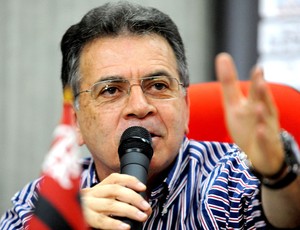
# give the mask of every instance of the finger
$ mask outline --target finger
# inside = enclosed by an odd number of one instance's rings
[[[107,184],[118,184],[132,189],[138,192],[142,192],[146,190],[146,186],[136,178],[136,177],[124,174],[114,173],[113,173],[106,178],[100,183],[104,185]]]
[[[257,101],[259,98],[258,94],[259,94],[258,90],[259,80],[260,76],[261,78],[262,72],[261,68],[260,68],[256,66],[251,71],[250,79],[251,79],[249,91],[249,99],[252,101]]]
[[[266,112],[270,115],[276,115],[276,109],[272,93],[266,81],[264,80],[263,73],[262,69],[259,67],[255,67],[252,72],[251,77],[251,81],[249,95],[249,99],[254,102],[264,103],[263,104],[266,108],[265,107]]]
[[[107,198],[120,201],[134,206],[141,210],[146,211],[150,209],[150,205],[147,201],[146,202],[142,196],[133,190],[129,188],[116,184],[99,184],[91,188],[82,190],[82,196],[85,197],[103,198]]]
[[[137,208],[129,204],[112,199],[104,198],[99,198],[89,197],[84,199],[84,203],[85,207],[94,212],[103,215],[107,216],[124,217],[142,222],[145,221],[148,217],[148,215]]]
[[[238,81],[238,77],[236,69],[233,60],[229,54],[225,53],[220,53],[216,58],[215,64],[217,77],[222,87],[224,99],[225,104],[234,104],[239,102],[242,97],[243,99],[243,95],[240,89]]]
[[[130,226],[127,224],[119,220],[115,219],[110,216],[105,215],[103,214],[99,214],[99,213],[92,210],[93,209],[89,209],[84,212],[86,222],[88,223],[90,227],[98,229],[130,229]]]

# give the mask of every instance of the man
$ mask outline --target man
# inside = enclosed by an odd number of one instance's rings
[[[277,227],[295,227],[300,225],[300,180],[298,175],[287,183],[281,182],[290,171],[284,162],[285,154],[282,141],[279,137],[280,130],[276,110],[269,91],[264,81],[262,71],[256,67],[250,76],[252,81],[249,98],[245,98],[238,87],[234,63],[228,54],[220,54],[216,59],[216,67],[218,79],[222,83],[227,124],[236,145],[221,143],[201,143],[187,139],[189,115],[189,100],[186,90],[189,84],[189,79],[183,43],[176,27],[169,17],[158,10],[124,2],[106,4],[89,12],[79,23],[70,27],[63,37],[61,45],[63,57],[62,74],[63,86],[71,84],[75,98],[74,105],[79,145],[86,145],[93,157],[83,162],[82,185],[81,195],[86,222],[92,227],[102,229],[130,229],[118,216],[144,222],[144,229],[194,229],[237,228],[247,229],[260,228],[268,228],[271,224]],[[120,174],[118,147],[122,133],[130,126],[142,126],[150,132],[153,143],[154,154],[150,164],[148,182],[144,185],[132,176]],[[34,210],[32,202],[37,197],[37,180],[26,187],[16,197],[15,209],[9,210],[6,218],[2,218],[2,226],[25,226],[29,216]],[[244,152],[251,161],[255,174],[248,167]],[[147,195],[145,200],[138,192],[146,191]]]

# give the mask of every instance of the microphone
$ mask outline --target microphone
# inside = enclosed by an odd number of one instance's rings
[[[146,129],[142,127],[137,126],[133,126],[126,129],[123,133],[120,140],[120,144],[118,150],[120,160],[121,174],[125,174],[129,175],[134,176],[143,183],[146,184],[147,180],[149,164],[153,155],[152,141],[150,133]],[[131,229],[142,229],[142,223],[137,221],[131,220],[127,218],[121,218],[121,220],[125,222],[131,226]],[[146,192],[140,194],[145,198],[146,196]]]

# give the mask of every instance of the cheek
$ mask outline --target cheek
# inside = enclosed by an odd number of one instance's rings
[[[77,114],[77,123],[80,135],[83,140],[83,144],[84,143],[88,144],[86,143],[91,142],[87,139],[95,137],[96,138],[94,134],[94,129],[98,126],[96,117],[94,114],[90,114],[84,113],[81,112],[78,116]]]
[[[100,151],[99,146],[105,147],[108,143],[111,147],[111,145],[115,145],[115,133],[119,117],[119,112],[110,110],[110,111],[105,110],[105,112],[96,106],[87,106],[81,109],[78,113],[77,118],[81,135],[84,142],[91,151],[96,152]]]
[[[184,135],[186,132],[186,125],[188,121],[188,109],[185,103],[178,104],[174,104],[170,106],[170,101],[169,104],[161,105],[158,109],[160,112],[160,116],[165,126],[167,131],[166,135],[163,140],[159,141],[154,150],[154,155],[152,159],[150,167],[151,169],[150,176],[161,172],[161,170],[169,166],[174,160],[177,155],[183,139]]]
[[[162,114],[162,118],[171,135],[175,133],[179,134],[184,133],[186,132],[189,116],[188,108],[187,104],[183,102],[184,103],[179,103],[172,106],[171,107],[166,105],[166,106],[161,108]]]
[[[78,114],[78,118],[79,126],[81,131],[84,132],[87,130],[88,130],[93,127],[93,125],[97,119],[96,118],[95,112],[91,110],[88,106],[81,106]]]

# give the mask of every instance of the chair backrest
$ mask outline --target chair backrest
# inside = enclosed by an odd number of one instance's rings
[[[189,88],[188,92],[190,97],[190,101],[191,105],[190,110],[190,126],[189,124],[190,131],[187,137],[201,141],[209,141],[232,142],[231,138],[227,131],[225,123],[222,101],[221,86],[219,82],[208,82],[206,83],[202,83],[192,84]],[[268,83],[273,95],[279,114],[279,119],[281,127],[289,132],[294,136],[300,146],[300,92],[289,86],[281,84],[272,83]],[[248,93],[249,81],[240,81],[241,88],[245,95]]]

